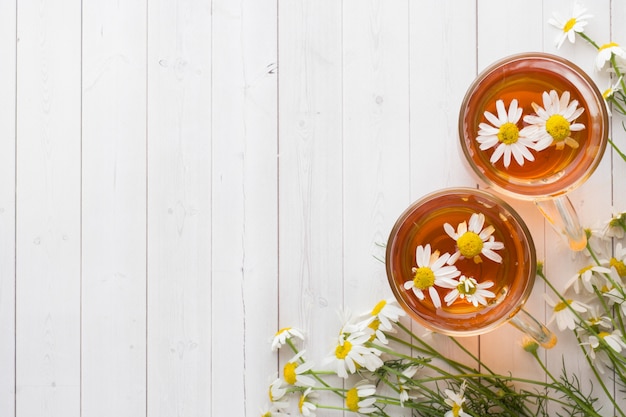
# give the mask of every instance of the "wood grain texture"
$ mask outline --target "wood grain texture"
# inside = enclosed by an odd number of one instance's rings
[[[148,305],[147,406],[149,416],[163,416],[211,415],[212,390],[211,385],[211,193],[211,50],[212,34],[210,2],[193,0],[180,2],[161,1],[150,3],[148,18],[148,172]]]
[[[19,40],[17,54],[17,120],[16,269],[16,413],[20,416],[61,416],[74,417],[80,415],[80,369],[81,347],[80,335],[81,277],[81,152],[81,46],[81,6],[79,1],[71,1],[58,8],[49,3],[18,3],[17,33]]]
[[[81,414],[95,416],[124,415],[141,415],[146,413],[146,111],[146,4],[142,1],[129,1],[115,5],[94,1],[82,1],[83,26],[82,51],[83,68],[82,129],[82,246],[81,379]]]
[[[16,64],[16,47],[17,43],[16,24],[16,3],[2,2],[0,6],[0,48],[3,52],[0,58],[0,105],[2,109],[0,113],[0,179],[0,341],[0,389],[0,409],[10,417],[15,416],[15,277],[15,254],[16,232],[15,200],[16,186],[16,83],[17,79]]]
[[[267,385],[270,375],[276,372],[276,358],[270,351],[268,342],[277,328],[278,249],[277,178],[277,58],[276,3],[272,1],[249,1],[238,3],[227,1],[213,1],[212,39],[212,242],[212,357],[211,382],[213,389],[211,408],[213,415],[254,415],[267,399]]]

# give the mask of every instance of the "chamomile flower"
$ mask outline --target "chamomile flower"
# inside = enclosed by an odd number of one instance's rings
[[[537,115],[528,115],[524,116],[524,122],[530,124],[524,128],[525,134],[532,138],[536,142],[535,146],[535,150],[540,151],[554,144],[557,150],[563,149],[566,145],[572,148],[578,148],[579,144],[571,135],[572,132],[577,132],[585,129],[585,125],[581,123],[576,123],[575,120],[584,112],[584,108],[578,106],[578,101],[574,100],[570,101],[570,91],[564,91],[560,97],[555,90],[542,93],[543,107],[533,102],[532,106]]]
[[[600,344],[600,340],[604,341],[611,349],[618,353],[622,353],[622,350],[626,349],[626,343],[621,332],[617,329],[610,333],[605,331],[598,332],[597,336],[593,335],[589,336],[589,343],[592,348],[597,349]]]
[[[483,122],[479,124],[479,128],[478,135],[476,139],[480,144],[479,149],[484,150],[496,147],[490,158],[490,162],[494,164],[502,157],[505,168],[509,166],[511,161],[511,155],[519,165],[523,165],[525,160],[534,161],[534,157],[528,148],[533,148],[534,144],[532,140],[526,136],[524,128],[520,131],[518,124],[522,115],[522,108],[518,107],[518,101],[514,98],[509,105],[508,112],[506,109],[503,100],[497,100],[496,104],[497,116],[488,111],[484,111],[484,116],[490,124]]]
[[[444,223],[444,230],[450,237],[456,241],[458,250],[451,257],[451,263],[454,263],[461,255],[465,258],[472,259],[477,263],[482,261],[480,254],[491,260],[498,263],[502,263],[502,257],[494,250],[499,250],[504,248],[504,243],[496,241],[492,235],[496,229],[491,225],[483,228],[485,221],[485,217],[483,213],[474,213],[470,216],[469,225],[464,221],[458,225],[456,230],[448,223]]]
[[[297,386],[315,386],[315,380],[311,377],[307,376],[306,373],[311,370],[314,366],[312,362],[308,362],[303,359],[304,350],[302,350],[286,363],[283,369],[283,376],[286,383]]]
[[[363,367],[373,372],[384,364],[378,355],[378,351],[364,345],[369,341],[371,336],[371,332],[361,331],[356,331],[349,333],[340,332],[333,354],[327,358],[326,362],[334,362],[337,375],[343,378],[347,378],[348,374],[352,374],[356,373],[358,369]]]
[[[615,56],[615,59],[621,61],[622,65],[626,60],[626,51],[615,42],[610,42],[599,47],[595,62],[596,69],[600,71],[609,63],[610,68],[610,62],[613,55]]]
[[[626,212],[621,212],[613,215],[604,225],[603,232],[604,237],[608,239],[613,238],[623,239],[626,229]]]
[[[626,247],[623,247],[622,243],[618,242],[615,247],[614,256],[607,263],[616,271],[620,278],[626,277]]]
[[[369,414],[377,410],[377,408],[373,406],[376,401],[374,394],[376,393],[376,389],[375,385],[369,383],[365,379],[357,383],[354,387],[347,391],[346,396],[346,407],[351,411],[362,414]]]
[[[594,287],[599,288],[603,285],[603,281],[598,274],[611,273],[610,269],[597,265],[587,265],[578,271],[566,284],[565,289],[573,288],[576,294],[580,294],[581,285],[588,292],[592,294],[595,293]]]
[[[280,378],[276,378],[270,385],[269,390],[269,399],[272,404],[282,405],[286,405],[287,403],[279,401],[284,397],[287,392],[287,386],[284,381]]]
[[[626,288],[622,287],[615,288],[615,287],[607,291],[604,291],[603,294],[607,299],[610,305],[617,305],[621,309],[622,315],[626,316]]]
[[[585,20],[593,17],[587,13],[587,10],[577,3],[573,7],[572,18],[564,19],[554,15],[548,21],[548,23],[561,30],[560,31],[555,40],[556,48],[559,49],[567,38],[571,43],[575,43],[575,34],[584,32],[584,27],[589,23]]]
[[[573,310],[579,313],[583,313],[587,311],[588,307],[582,303],[576,300],[568,299],[564,301],[554,302],[548,295],[544,294],[544,297],[548,305],[553,308],[553,314],[548,323],[549,324],[556,320],[557,326],[561,331],[566,329],[575,330],[577,318]]]
[[[290,417],[290,415],[283,410],[285,409],[276,406],[275,404],[274,404],[267,409],[268,410],[261,413],[261,417]]]
[[[271,347],[273,352],[280,348],[290,339],[295,337],[304,340],[303,334],[297,329],[290,327],[286,327],[281,329],[275,334],[273,338]]]
[[[465,380],[460,388],[459,394],[449,389],[447,389],[444,391],[447,397],[444,401],[452,409],[445,413],[444,417],[471,417],[469,414],[464,412],[463,408],[463,404],[466,399],[464,395],[464,391],[466,387]]]
[[[308,417],[316,417],[315,411],[317,407],[311,400],[315,394],[313,393],[311,388],[309,386],[301,395],[298,404],[298,409],[301,415]]]
[[[605,90],[602,93],[603,98],[609,115],[612,115],[611,111],[609,101],[615,94],[615,93],[621,89],[621,83],[623,78],[621,75],[617,80],[614,85],[609,82],[609,87]]]
[[[472,277],[466,277],[465,275],[461,275],[459,279],[459,283],[456,288],[451,291],[445,296],[444,300],[447,304],[449,306],[459,298],[464,299],[476,307],[480,304],[486,306],[488,303],[487,298],[494,298],[495,294],[491,291],[487,290],[487,288],[491,288],[494,284],[492,281],[488,281],[477,283],[476,279]]]
[[[430,243],[423,247],[420,244],[416,249],[416,260],[417,266],[412,269],[414,275],[413,279],[405,282],[403,287],[407,290],[412,290],[418,299],[422,301],[425,297],[424,292],[427,289],[434,306],[437,308],[441,307],[441,300],[435,286],[451,289],[456,287],[459,283],[454,279],[461,274],[455,266],[449,264],[450,255],[446,253],[440,256],[439,251],[431,252]]]
[[[392,323],[397,323],[400,317],[405,315],[404,311],[398,306],[395,299],[385,299],[380,301],[379,301],[369,314],[372,318],[373,317],[380,322],[380,328],[387,331],[391,331],[393,328]]]

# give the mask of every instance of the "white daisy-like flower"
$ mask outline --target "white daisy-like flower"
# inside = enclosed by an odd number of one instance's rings
[[[354,387],[347,391],[346,396],[346,407],[353,412],[363,414],[369,414],[378,410],[373,406],[376,401],[375,395],[376,389],[375,385],[371,384],[365,380],[361,380]]]
[[[610,273],[611,269],[598,265],[587,265],[578,271],[565,285],[565,291],[573,287],[576,294],[579,294],[582,286],[588,293],[595,294],[594,287],[601,288],[604,282],[598,274]]]
[[[283,409],[288,403],[281,401],[287,392],[287,386],[284,381],[280,378],[276,378],[270,385],[269,390],[269,398],[271,403],[279,406],[283,406]]]
[[[341,332],[338,338],[338,341],[332,355],[327,358],[326,362],[334,362],[337,375],[343,378],[347,378],[349,374],[355,374],[359,368],[365,368],[373,372],[383,365],[383,362],[377,354],[380,352],[364,345],[370,340],[371,332],[361,331],[356,331],[349,333]]]
[[[548,305],[553,308],[553,314],[548,323],[549,324],[556,320],[557,326],[561,332],[566,329],[574,330],[576,326],[577,318],[573,310],[579,313],[585,313],[589,308],[584,304],[576,300],[568,299],[564,301],[555,302],[546,294],[543,295]]]
[[[588,316],[585,320],[586,323],[597,332],[609,330],[613,327],[611,318],[605,315],[601,314],[598,306],[594,305],[590,305],[588,311]]]
[[[602,232],[605,238],[609,239],[614,238],[622,239],[625,235],[626,227],[626,212],[619,212],[621,213],[614,214],[604,225]]]
[[[621,85],[623,77],[621,75],[614,84],[609,83],[609,87],[605,90],[602,93],[603,98],[609,115],[613,115],[612,114],[610,107],[611,107],[608,100],[612,98],[615,94],[615,93],[621,89]]]
[[[567,38],[571,43],[575,43],[575,34],[584,32],[584,27],[589,23],[585,20],[592,17],[592,15],[587,14],[587,10],[577,3],[573,7],[572,17],[567,19],[563,19],[555,15],[548,20],[548,23],[561,30],[555,40],[556,48],[559,49]]]
[[[312,362],[308,362],[303,359],[304,352],[306,351],[302,350],[286,363],[283,369],[283,376],[286,383],[290,385],[299,386],[315,386],[315,380],[311,377],[310,377],[305,374],[312,369],[314,365]]]
[[[494,250],[499,250],[504,248],[504,243],[496,241],[492,235],[496,229],[491,225],[483,228],[485,221],[485,217],[483,213],[474,213],[470,216],[469,225],[464,221],[458,225],[456,231],[453,226],[448,223],[443,224],[444,230],[450,237],[456,241],[458,250],[451,257],[450,263],[454,263],[461,255],[465,258],[472,259],[477,263],[482,261],[480,254],[491,260],[498,263],[502,263],[502,257]]]
[[[528,115],[524,116],[524,122],[530,124],[523,129],[526,135],[530,137],[536,142],[534,149],[540,151],[554,144],[557,150],[563,149],[566,145],[575,149],[579,147],[578,142],[572,138],[571,133],[580,131],[585,129],[585,124],[574,122],[584,111],[584,107],[578,107],[578,101],[574,100],[570,101],[570,91],[564,91],[560,98],[555,90],[542,93],[543,107],[533,102],[532,106],[537,115]]]
[[[464,381],[460,388],[459,394],[449,389],[447,389],[444,391],[447,397],[444,401],[452,409],[445,413],[444,417],[471,417],[468,413],[464,412],[463,408],[463,404],[466,400],[464,393],[466,386],[466,382]]]
[[[431,300],[436,308],[441,307],[441,300],[435,286],[450,289],[455,288],[458,282],[455,278],[461,274],[455,266],[449,264],[450,255],[447,252],[440,256],[439,251],[431,252],[430,243],[425,246],[419,245],[416,249],[416,262],[417,266],[412,269],[414,275],[413,279],[405,282],[403,287],[407,290],[412,290],[418,299],[421,300],[425,299],[424,291],[427,290]]]
[[[615,42],[610,42],[599,47],[595,62],[596,69],[600,71],[605,68],[608,62],[610,68],[610,62],[613,55],[615,56],[616,60],[623,64],[626,60],[626,51]]]
[[[534,161],[534,155],[528,150],[534,148],[534,143],[532,139],[526,136],[524,129],[520,130],[517,125],[522,115],[522,108],[518,107],[518,101],[514,98],[510,104],[507,112],[503,100],[497,100],[496,104],[497,116],[488,111],[484,111],[484,116],[491,124],[483,122],[479,124],[479,128],[478,135],[476,139],[480,144],[479,149],[486,150],[495,147],[494,151],[490,158],[490,162],[494,164],[503,157],[504,166],[508,168],[510,164],[512,156],[520,166],[524,164],[525,160]]]
[[[310,400],[315,396],[310,387],[301,394],[298,404],[298,409],[301,415],[308,417],[316,417],[315,411],[318,407]]]
[[[273,352],[280,348],[290,339],[295,337],[304,340],[304,336],[300,330],[290,327],[286,327],[281,329],[274,335],[271,346]]]
[[[618,305],[623,315],[626,316],[626,287],[622,287],[616,288],[615,287],[603,292],[603,294],[607,299],[610,305]]]
[[[610,333],[605,331],[600,332],[596,335],[591,335],[588,340],[590,345],[594,350],[598,348],[601,340],[605,342],[611,349],[618,353],[622,353],[622,350],[626,349],[626,343],[620,330],[615,329],[614,331]]]
[[[393,328],[393,323],[397,323],[400,317],[404,316],[405,312],[397,305],[397,301],[394,299],[385,299],[380,301],[379,301],[369,314],[372,317],[380,322],[380,327],[386,331],[391,331]]]
[[[261,412],[261,417],[290,417],[289,413],[285,412],[283,408],[278,407],[274,404],[271,405],[271,406],[264,411]]]
[[[620,278],[626,277],[626,247],[623,247],[622,242],[618,242],[615,247],[614,255],[608,262],[609,266],[614,269]]]
[[[451,291],[445,296],[444,300],[447,304],[449,306],[459,298],[464,299],[476,307],[480,304],[484,306],[488,304],[487,298],[495,298],[495,294],[491,291],[487,290],[487,288],[491,288],[494,284],[492,281],[488,281],[477,283],[476,279],[472,277],[466,277],[465,275],[461,275],[459,279],[459,283],[456,288]]]

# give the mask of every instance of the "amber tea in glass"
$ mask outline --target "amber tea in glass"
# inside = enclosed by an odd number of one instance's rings
[[[398,302],[412,318],[431,330],[457,336],[482,334],[509,320],[519,312],[530,293],[534,282],[536,267],[536,258],[534,244],[527,228],[517,213],[505,202],[489,193],[475,189],[458,188],[442,190],[428,195],[413,204],[399,217],[390,234],[386,250],[386,266],[389,283]],[[404,283],[413,279],[413,269],[416,265],[416,247],[430,244],[432,250],[451,254],[456,251],[456,241],[445,232],[443,224],[448,223],[455,228],[462,222],[468,222],[472,213],[482,213],[485,217],[485,226],[492,225],[495,230],[492,236],[505,247],[497,252],[502,256],[501,264],[484,257],[480,263],[472,259],[459,259],[454,264],[464,275],[474,277],[478,282],[491,281],[495,284],[489,290],[495,294],[495,298],[489,298],[486,306],[480,304],[476,307],[465,299],[458,299],[449,306],[445,302],[437,309],[428,296],[420,301],[412,291],[404,288]],[[537,333],[551,341],[555,337],[541,326]],[[440,289],[439,294],[442,301],[450,289]]]
[[[600,162],[607,143],[608,116],[603,98],[593,81],[579,68],[572,63],[557,56],[541,53],[514,55],[494,64],[481,73],[468,90],[462,105],[459,120],[461,147],[473,170],[489,184],[504,192],[520,197],[531,198],[560,195],[576,187],[590,176]],[[582,131],[572,132],[572,138],[580,144],[576,149],[566,145],[562,150],[552,146],[540,151],[530,150],[536,160],[526,162],[520,166],[514,161],[505,169],[502,159],[492,164],[489,159],[495,148],[481,150],[476,140],[480,122],[486,122],[484,111],[496,114],[496,100],[503,100],[507,109],[512,99],[517,99],[519,107],[523,109],[523,115],[534,115],[533,102],[543,107],[542,92],[556,91],[559,97],[567,90],[570,94],[570,101],[577,100],[578,106],[584,108],[584,112],[576,119],[576,123],[582,123],[585,127]],[[518,124],[521,130],[525,125],[521,119]]]

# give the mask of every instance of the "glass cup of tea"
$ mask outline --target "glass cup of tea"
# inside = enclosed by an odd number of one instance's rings
[[[518,214],[503,200],[488,192],[471,188],[450,188],[431,193],[416,201],[402,213],[391,230],[386,249],[386,272],[392,292],[403,309],[416,321],[430,330],[453,336],[465,336],[480,335],[508,322],[535,339],[541,345],[549,349],[556,344],[556,336],[522,308],[531,292],[536,275],[536,251],[530,232]]]
[[[572,250],[583,250],[587,242],[576,213],[566,194],[587,180],[599,164],[606,147],[608,135],[608,112],[602,95],[591,78],[576,65],[560,57],[544,53],[524,53],[507,57],[486,68],[471,84],[462,103],[459,116],[459,133],[462,152],[474,173],[488,186],[498,192],[519,199],[533,200],[557,232],[565,235]]]

